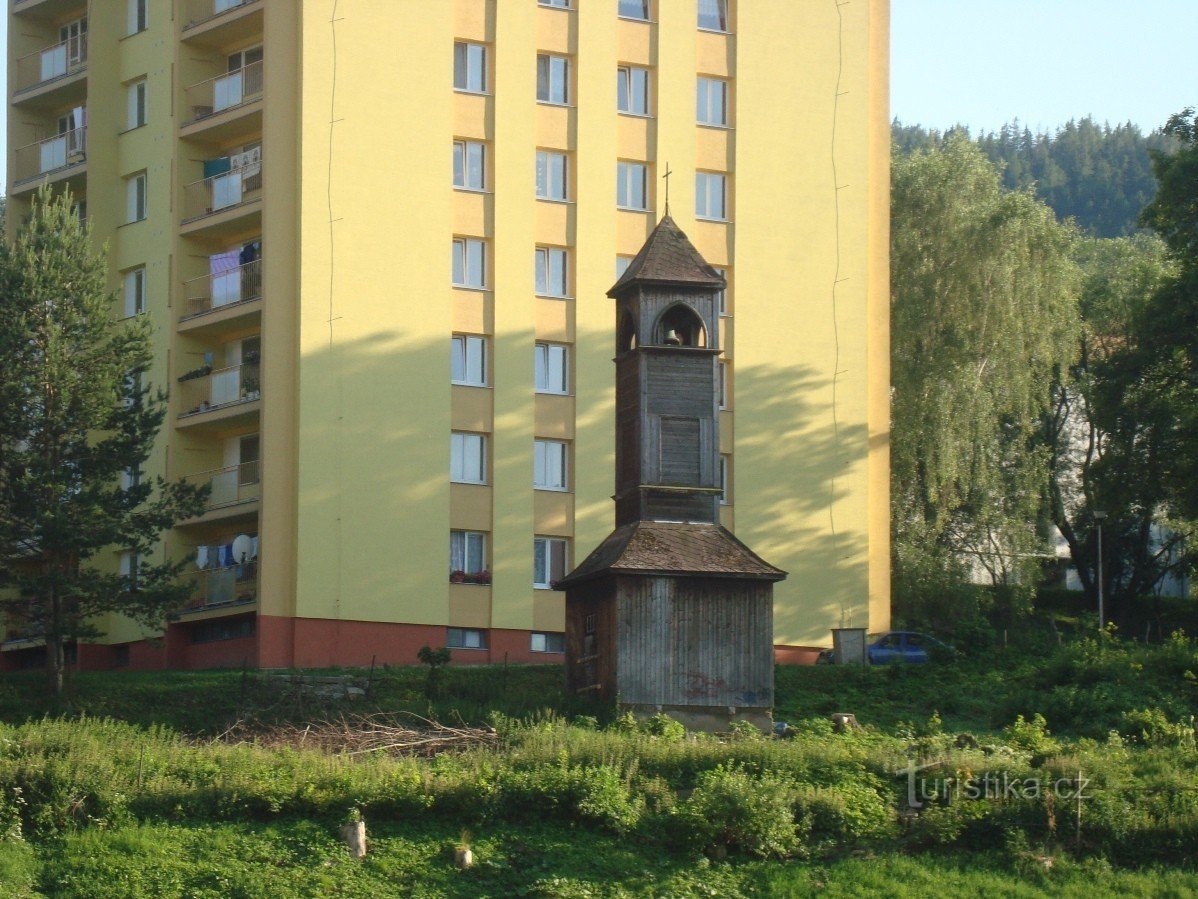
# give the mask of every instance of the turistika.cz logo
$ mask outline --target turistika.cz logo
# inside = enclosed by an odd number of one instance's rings
[[[969,773],[939,776],[926,776],[919,773],[940,766],[938,761],[916,764],[912,758],[905,769],[900,769],[895,773],[907,776],[907,803],[910,808],[921,809],[929,802],[945,804],[958,800],[1038,800],[1050,794],[1058,800],[1079,801],[1088,798],[1086,791],[1091,781],[1080,774],[1052,779],[1037,777],[1014,776],[1004,771],[993,771],[975,775]]]

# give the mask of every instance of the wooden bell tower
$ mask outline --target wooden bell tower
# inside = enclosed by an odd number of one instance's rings
[[[640,714],[666,713],[692,727],[721,731],[736,719],[768,727],[773,698],[772,584],[787,575],[765,562],[719,524],[719,295],[726,284],[667,214],[608,295],[616,301],[616,416],[615,531],[556,587],[566,591],[567,685],[578,693],[592,693]]]

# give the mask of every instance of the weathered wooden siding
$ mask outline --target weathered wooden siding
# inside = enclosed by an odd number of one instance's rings
[[[696,312],[704,324],[708,347],[718,348],[718,331],[717,292],[710,287],[697,288],[663,285],[659,287],[648,287],[639,289],[639,299],[635,294],[629,298],[629,308],[633,310],[637,325],[637,343],[642,346],[656,343],[654,329],[661,315],[672,306],[683,303]]]
[[[616,658],[616,606],[612,598],[615,588],[614,580],[610,578],[581,585],[569,590],[566,597],[566,629],[567,689],[574,693],[592,693],[600,698],[609,700],[615,698],[616,686],[615,662]],[[593,644],[588,643],[587,617],[595,615],[595,630]]]
[[[622,577],[617,579],[616,614],[616,681],[620,703],[645,706],[771,707],[773,700],[772,589],[768,582],[660,577]]]

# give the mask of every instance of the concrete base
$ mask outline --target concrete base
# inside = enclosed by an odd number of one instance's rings
[[[768,735],[773,732],[772,708],[754,707],[739,707],[640,705],[621,703],[617,706],[620,712],[630,711],[638,718],[645,719],[661,713],[680,723],[689,730],[710,733],[727,733],[735,722],[746,721]]]

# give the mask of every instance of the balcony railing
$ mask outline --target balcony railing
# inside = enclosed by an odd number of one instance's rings
[[[256,198],[262,186],[262,162],[232,168],[228,171],[205,178],[185,186],[184,196],[183,222],[192,222],[228,209],[233,209]]]
[[[14,89],[17,93],[70,76],[82,71],[86,68],[88,43],[86,33],[20,57],[16,62],[16,68]]]
[[[263,94],[263,63],[259,61],[236,70],[201,82],[186,89],[186,102],[191,116],[185,124],[192,124],[214,115],[252,102],[261,98]]]
[[[77,128],[17,149],[14,154],[13,182],[20,182],[36,178],[40,176],[76,166],[86,161],[86,128]]]
[[[230,13],[257,2],[259,0],[184,0],[184,31],[206,23],[225,14]]]
[[[200,276],[184,282],[185,302],[184,320],[224,307],[260,299],[262,295],[262,259],[259,258],[229,269]]]
[[[257,460],[186,476],[184,480],[196,485],[210,484],[211,491],[206,504],[207,509],[213,510],[250,502],[258,499],[260,495],[259,476],[259,464]]]
[[[252,362],[179,379],[182,398],[182,411],[178,417],[183,418],[238,404],[252,402],[259,399],[261,394],[260,365],[256,362]]]
[[[227,566],[207,568],[196,572],[196,581],[187,610],[192,611],[208,607],[250,602],[257,598],[258,581],[256,560],[249,560],[242,563]],[[207,547],[210,557],[213,550],[219,550],[219,547]]]

